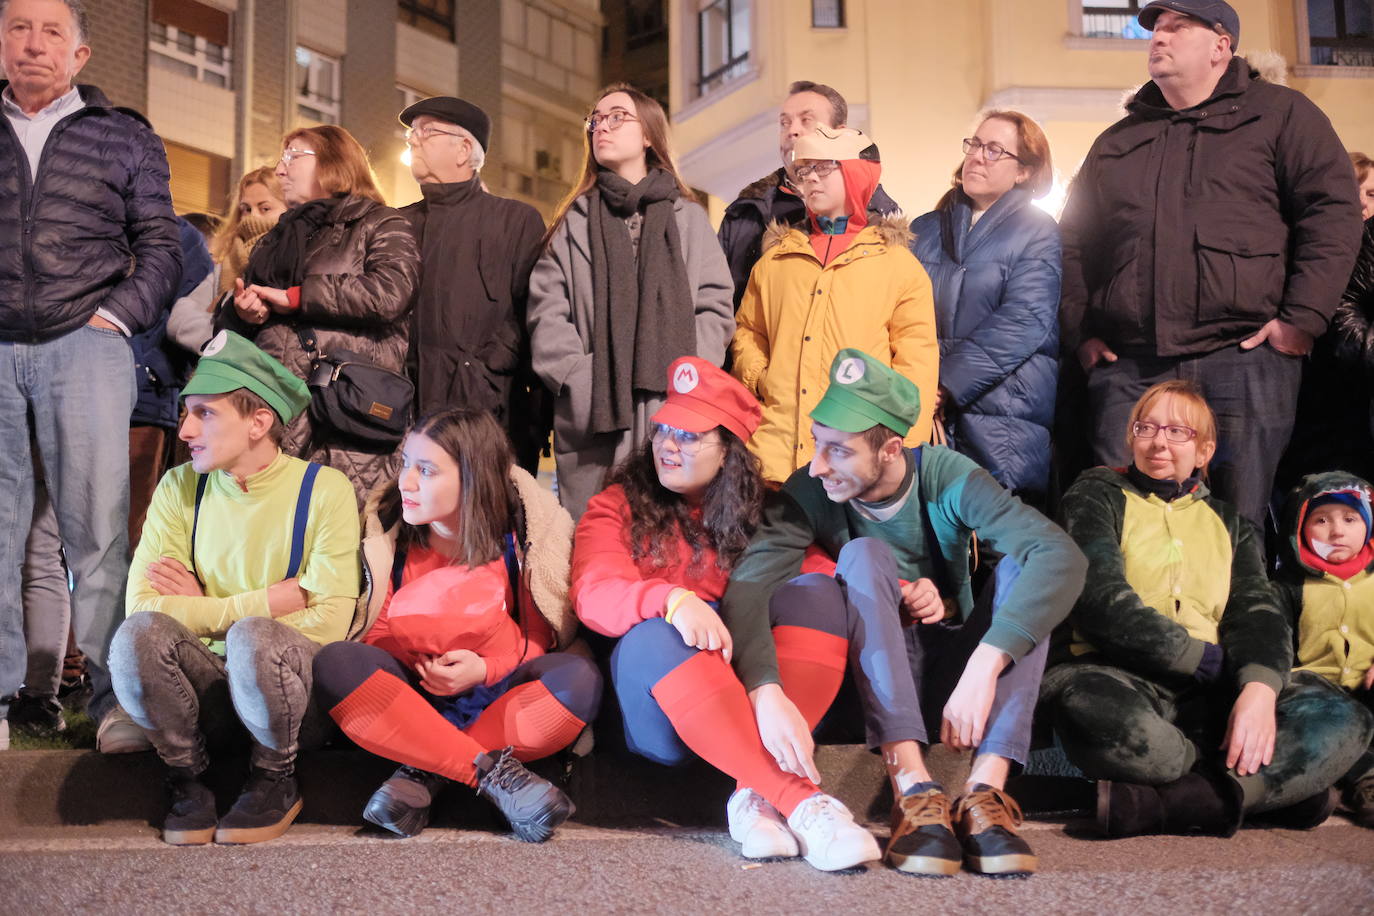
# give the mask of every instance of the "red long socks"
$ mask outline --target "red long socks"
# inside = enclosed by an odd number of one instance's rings
[[[685,744],[716,768],[734,777],[743,785],[755,789],[786,817],[804,800],[819,791],[810,781],[781,771],[760,740],[752,707],[742,685],[718,652],[699,652],[668,673],[653,686],[651,692]]]
[[[516,758],[524,762],[541,759],[556,753],[574,742],[586,724],[565,707],[541,681],[530,681],[512,688],[491,704],[467,730],[468,737],[488,748],[513,747]]]
[[[477,776],[473,760],[488,749],[447,721],[411,686],[388,672],[378,670],[330,710],[331,717],[356,744],[374,754],[472,786],[476,786]]]
[[[813,731],[836,697],[842,682],[847,662],[848,639],[811,628],[792,626],[777,626],[772,629],[782,687],[787,697],[795,704]]]

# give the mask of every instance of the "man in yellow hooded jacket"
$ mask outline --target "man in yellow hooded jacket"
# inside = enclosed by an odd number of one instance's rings
[[[928,275],[907,248],[910,235],[900,216],[870,225],[867,205],[879,182],[881,170],[877,146],[859,130],[818,128],[814,133],[797,139],[794,149],[797,189],[809,212],[805,230],[774,224],[764,236],[764,252],[751,275],[740,306],[732,348],[733,374],[763,402],[763,422],[750,443],[768,480],[780,483],[811,460],[813,445],[809,432],[809,414],[824,393],[833,356],[846,346],[864,351],[911,380],[920,391],[921,415],[905,440],[909,447],[929,440],[937,398],[938,352],[932,290]]]

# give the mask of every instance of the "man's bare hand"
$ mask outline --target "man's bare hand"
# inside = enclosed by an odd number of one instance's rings
[[[161,557],[149,564],[146,570],[146,577],[151,585],[161,596],[203,597],[204,593],[199,581],[178,560],[168,557]]]
[[[1104,362],[1109,363],[1117,362],[1118,356],[1108,346],[1104,341],[1098,338],[1090,338],[1082,343],[1077,350],[1077,355],[1081,366],[1085,372]]]
[[[1255,334],[1240,343],[1242,350],[1251,350],[1266,342],[1275,350],[1288,356],[1306,356],[1311,350],[1315,339],[1310,334],[1292,325],[1275,318],[1268,322]]]
[[[309,598],[309,593],[300,586],[297,577],[281,581],[267,588],[269,612],[273,618],[280,618],[304,609],[308,606]]]

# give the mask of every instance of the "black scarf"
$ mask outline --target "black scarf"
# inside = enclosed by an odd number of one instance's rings
[[[339,194],[332,197],[312,200],[293,208],[282,215],[278,222],[253,248],[243,278],[245,286],[254,284],[277,289],[287,289],[300,285],[304,278],[305,258],[309,242],[321,228],[331,222],[338,206],[346,195]]]
[[[635,391],[665,393],[667,368],[675,357],[696,352],[694,301],[688,286],[684,253],[673,209],[680,194],[676,179],[664,169],[654,168],[634,186],[608,169],[599,169],[596,188],[590,197],[588,242],[591,258],[594,312],[591,423],[593,433],[618,432],[632,428]],[[638,245],[638,262],[625,219],[638,211],[644,215]]]
[[[1180,484],[1171,478],[1162,480],[1153,478],[1141,471],[1132,463],[1126,470],[1126,478],[1140,490],[1147,494],[1154,494],[1167,503],[1193,492],[1201,480],[1200,476],[1192,476]]]

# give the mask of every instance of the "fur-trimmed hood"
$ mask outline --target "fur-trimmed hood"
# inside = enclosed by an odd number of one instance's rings
[[[523,510],[524,524],[517,553],[522,578],[539,611],[556,634],[557,649],[567,648],[575,636],[577,624],[570,599],[570,564],[574,525],[570,516],[551,492],[540,485],[527,471],[513,465],[510,476]],[[395,485],[395,481],[388,481],[370,491],[363,510],[361,550],[364,584],[347,638],[359,639],[379,616],[387,595],[401,519],[382,519],[379,509],[382,498]]]
[[[864,237],[866,233],[874,233],[881,242],[890,246],[908,247],[914,237],[910,230],[908,221],[900,210],[896,210],[869,224],[856,239]],[[775,219],[766,227],[762,242],[762,249],[765,253],[790,237],[800,245],[809,246],[809,237],[802,230]]]

